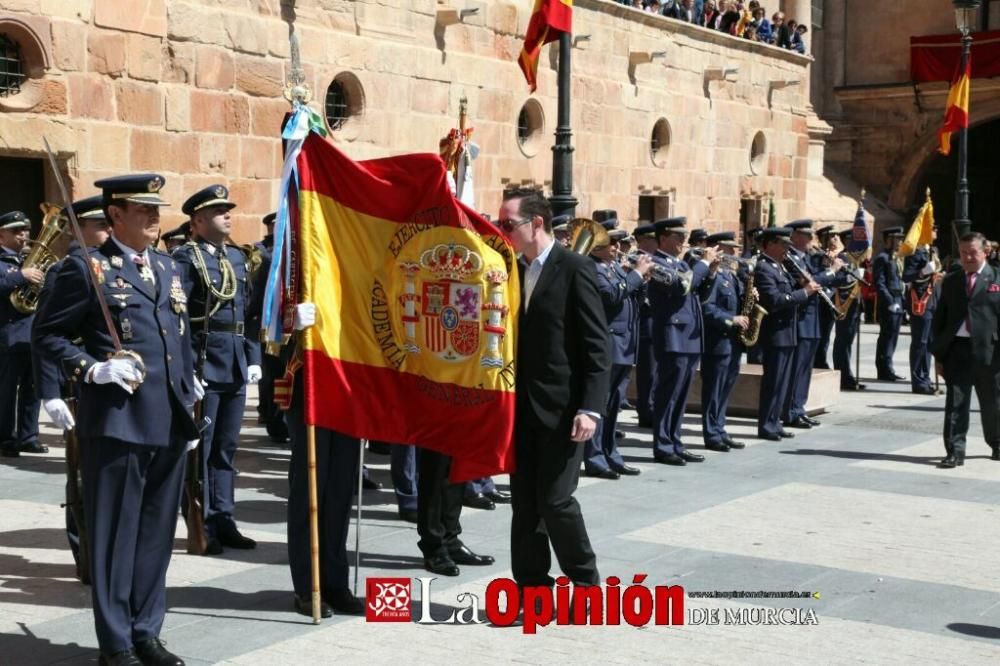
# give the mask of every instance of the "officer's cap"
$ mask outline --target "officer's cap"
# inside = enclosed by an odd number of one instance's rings
[[[711,234],[706,237],[707,242],[709,246],[717,245],[724,242],[735,242],[735,233],[730,231],[731,232],[722,232]]]
[[[593,211],[592,219],[602,225],[606,230],[610,231],[617,228],[619,224],[618,216],[616,211],[612,209],[602,209]]]
[[[161,239],[165,241],[170,240],[185,240],[189,238],[191,232],[190,223],[189,221],[183,223],[178,227],[161,235]]]
[[[892,226],[884,229],[882,233],[883,237],[887,239],[891,237],[900,237],[904,236],[904,231],[902,226]]]
[[[758,227],[751,229],[747,232],[748,238],[752,240],[756,238],[760,234],[761,234],[764,228]]]
[[[655,233],[660,234],[672,232],[676,232],[683,233],[686,229],[686,217],[680,216],[679,217],[675,217],[658,220],[653,224]]]
[[[814,221],[811,219],[800,219],[787,223],[785,226],[793,231],[811,234],[813,233],[813,229]]]
[[[274,223],[276,219],[276,211],[268,214],[263,217],[262,222],[264,226],[270,225]]]
[[[688,239],[688,243],[691,244],[707,240],[709,238],[709,234],[705,229],[698,228],[691,231]]]
[[[228,199],[229,190],[221,184],[216,184],[203,189],[195,193],[185,201],[182,207],[182,212],[188,216],[192,216],[198,211],[207,208],[217,206],[221,206],[231,209],[237,206]]]
[[[609,237],[612,242],[619,242],[629,238],[629,235],[627,231],[619,229],[615,229],[608,232]]]
[[[106,219],[104,208],[103,195],[96,195],[72,202],[71,206],[77,220],[98,219]],[[63,209],[63,214],[68,216],[66,209]]]
[[[792,229],[787,227],[770,227],[760,231],[760,239],[762,243],[766,243],[770,241],[779,240],[789,244]]]
[[[572,220],[574,216],[565,214],[552,217],[552,227],[554,232],[569,232],[569,224]]]
[[[853,227],[846,229],[836,233],[841,239],[841,240],[845,242],[851,238],[853,234]]]
[[[94,185],[102,190],[104,205],[123,201],[141,204],[159,206],[166,206],[171,205],[159,197],[159,193],[166,182],[159,174],[144,173],[140,174],[132,174],[97,180]]]
[[[831,234],[834,230],[834,225],[827,225],[816,230],[816,235],[822,236]]]
[[[638,226],[634,229],[633,234],[634,238],[651,237],[655,237],[655,225],[650,223],[646,223]]]
[[[30,228],[30,221],[24,212],[15,210],[0,216],[0,229],[11,231],[18,231]]]

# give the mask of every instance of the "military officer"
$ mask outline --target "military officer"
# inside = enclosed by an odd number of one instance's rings
[[[859,382],[853,373],[852,348],[856,338],[861,321],[862,309],[861,284],[864,274],[864,268],[854,266],[846,250],[837,256],[845,264],[841,269],[841,278],[834,290],[834,301],[846,315],[835,323],[835,335],[833,349],[833,359],[834,369],[840,371],[840,387],[842,391],[858,391],[866,389],[866,385]],[[848,229],[839,233],[845,249],[853,231]]]
[[[782,428],[781,420],[791,382],[792,363],[797,342],[798,308],[806,304],[807,300],[821,288],[812,278],[798,279],[792,276],[784,265],[792,230],[784,227],[770,227],[761,232],[762,251],[756,265],[754,281],[760,304],[769,314],[762,320],[759,345],[762,349],[763,373],[759,397],[758,418],[758,438],[774,441],[794,436]]]
[[[791,371],[791,384],[788,389],[782,417],[786,427],[807,429],[821,424],[806,414],[805,407],[807,402],[817,347],[821,336],[820,327],[819,308],[830,308],[816,295],[811,295],[797,310],[797,332]],[[786,227],[790,229],[791,246],[787,250],[785,265],[793,279],[814,281],[822,287],[830,287],[837,281],[837,272],[843,267],[838,258],[829,268],[824,266],[820,256],[809,254],[813,235],[813,220],[803,219],[788,223]]]
[[[155,248],[159,230],[159,206],[167,205],[158,194],[165,180],[156,174],[139,174],[99,180],[105,212],[111,223],[112,237],[98,249],[76,251],[63,262],[53,283],[50,297],[38,309],[31,342],[39,351],[60,364],[64,373],[80,382],[76,424],[81,454],[85,515],[90,537],[92,600],[102,665],[183,664],[182,660],[168,652],[159,638],[165,610],[165,575],[170,560],[182,483],[186,445],[194,445],[199,434],[192,417],[193,404],[203,393],[194,373],[186,299],[175,261]],[[91,270],[110,312],[114,335],[108,331],[102,306],[92,283]],[[119,339],[123,352],[116,352]]]
[[[553,231],[554,239],[564,247],[569,247],[570,239],[570,231],[569,224],[574,217],[570,215],[559,215],[552,218]]]
[[[161,240],[164,245],[165,251],[169,254],[179,247],[183,245],[189,240],[191,233],[190,222],[185,222],[178,227],[161,235]]]
[[[707,244],[707,240],[709,235],[707,231],[701,228],[697,228],[692,230],[688,236],[688,249],[684,256],[684,261],[693,268],[696,263],[701,259],[701,250],[705,248]]]
[[[820,338],[818,342],[813,367],[817,369],[831,369],[827,361],[831,336],[835,321],[835,315],[829,307],[820,307],[818,311],[820,332]],[[839,237],[835,234],[833,225],[827,225],[816,230],[816,236],[818,245],[811,253],[811,259],[814,267],[824,267],[829,261],[828,256],[839,256]],[[832,297],[833,289],[827,289],[827,294]]]
[[[930,371],[931,355],[930,351],[933,314],[936,308],[937,300],[935,287],[940,273],[941,267],[933,247],[936,232],[932,232],[932,239],[930,245],[917,247],[913,254],[905,258],[902,279],[908,286],[905,307],[910,319],[911,340],[909,354],[912,393],[936,396],[937,391],[932,384]]]
[[[268,353],[265,345],[261,342],[260,349],[262,376],[258,386],[258,423],[264,425],[271,441],[278,444],[285,444],[289,438],[284,414],[274,403],[274,381],[284,374],[285,367],[277,355]],[[274,228],[276,213],[272,212],[264,216],[262,221],[267,233],[261,241],[255,242],[254,247],[260,252],[261,265],[256,275],[252,292],[253,304],[251,311],[261,312],[264,306],[263,301],[272,256],[274,241]]]
[[[636,357],[637,407],[638,426],[646,428],[653,427],[653,409],[652,402],[654,381],[656,370],[656,356],[653,352],[652,323],[652,313],[648,297],[648,288],[644,287],[637,296],[639,315],[638,347]],[[633,233],[639,251],[650,256],[656,253],[658,248],[654,225],[641,220]]]
[[[896,255],[903,232],[903,227],[897,226],[888,228],[883,231],[884,247],[872,263],[873,281],[877,290],[877,298],[879,329],[876,352],[876,366],[878,379],[886,381],[895,381],[905,379],[894,371],[893,360],[903,316],[903,283]]]
[[[227,243],[232,226],[231,210],[237,205],[228,199],[228,189],[222,185],[212,185],[190,196],[181,208],[191,219],[192,239],[175,251],[173,257],[178,266],[193,328],[189,337],[201,380],[206,388],[201,411],[206,420],[200,457],[204,496],[203,501],[207,555],[222,553],[223,546],[251,550],[257,543],[239,532],[233,516],[235,472],[234,463],[246,400],[246,385],[260,380],[260,346],[256,340],[246,337],[246,330],[253,330],[253,314],[249,312],[250,294],[247,259],[241,250]]]
[[[39,402],[36,397],[31,364],[30,333],[33,315],[15,310],[9,296],[23,285],[41,285],[44,278],[43,272],[34,267],[21,267],[27,249],[30,221],[22,211],[12,211],[0,216],[0,456],[17,457],[22,453],[45,453],[49,449],[38,441],[38,418]]]
[[[658,358],[654,392],[654,461],[677,466],[703,461],[705,457],[687,451],[681,439],[681,429],[688,393],[702,350],[702,316],[698,290],[714,268],[716,257],[716,248],[705,247],[703,256],[690,268],[681,258],[686,232],[686,217],[675,217],[657,221],[654,226],[659,249],[652,259],[666,273],[677,277],[669,283],[651,279],[648,290],[653,320],[653,349]]]
[[[743,248],[742,259],[749,260],[755,262],[760,253],[760,234],[764,228],[757,227],[747,231],[747,246]],[[762,365],[762,346],[758,344],[746,349],[747,364]]]
[[[641,292],[652,261],[648,254],[638,257],[634,269],[626,273],[614,258],[617,248],[617,238],[624,236],[626,232],[608,229],[618,221],[606,220],[602,223],[609,232],[609,244],[595,245],[591,251],[597,274],[597,286],[604,308],[611,343],[612,367],[605,417],[598,422],[594,435],[585,443],[584,468],[587,475],[611,480],[618,479],[621,474],[639,475],[639,469],[626,464],[617,448],[615,435],[623,387],[628,380],[636,355],[638,340],[638,321],[639,317],[637,299]]]
[[[701,395],[703,437],[707,449],[723,452],[744,448],[745,444],[735,441],[726,431],[726,412],[730,395],[738,377],[742,350],[739,336],[750,324],[749,319],[741,313],[746,286],[737,275],[735,234],[730,231],[709,235],[707,245],[719,245],[730,259],[724,259],[707,297],[702,304],[705,328],[705,340],[701,371]]]

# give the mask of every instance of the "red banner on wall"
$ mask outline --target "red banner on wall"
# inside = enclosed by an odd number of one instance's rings
[[[943,81],[950,82],[959,65],[961,54],[961,34],[948,34],[911,37],[911,79],[916,83]],[[972,79],[1000,77],[1000,31],[973,33],[972,52]]]

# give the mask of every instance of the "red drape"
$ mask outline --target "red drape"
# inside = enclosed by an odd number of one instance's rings
[[[961,36],[957,34],[911,37],[911,78],[916,83],[943,81],[951,81],[959,65],[961,54]],[[972,79],[1000,76],[1000,31],[973,33],[972,52]]]

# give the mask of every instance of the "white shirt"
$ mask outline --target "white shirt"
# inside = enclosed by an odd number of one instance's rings
[[[148,253],[148,249],[144,249],[141,253],[136,251],[130,247],[125,245],[112,235],[111,238],[122,251],[125,255],[127,261],[132,262],[134,261],[133,257],[138,256],[142,257],[145,265],[148,270],[154,284],[155,284],[155,272],[151,270]]]
[[[543,269],[544,265],[548,258],[554,245],[554,241],[550,240],[549,245],[530,263],[525,275],[525,311],[527,311],[530,303],[531,296]]]
[[[968,315],[963,320],[960,327],[954,337],[970,338],[970,332],[967,325],[968,319]],[[968,287],[968,276],[969,274],[963,271],[963,287],[967,289]],[[977,277],[976,280],[976,286],[978,284],[982,271],[986,264],[984,263],[976,272]]]

